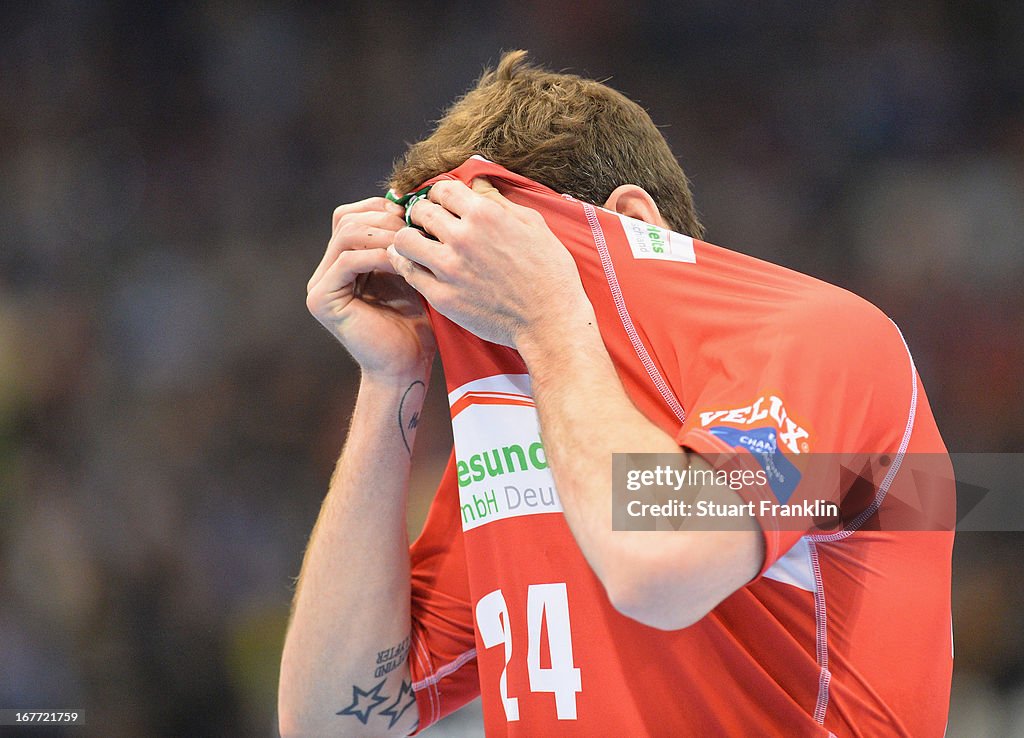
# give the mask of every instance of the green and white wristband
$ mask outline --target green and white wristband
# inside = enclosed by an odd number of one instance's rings
[[[417,202],[427,197],[432,185],[430,185],[415,192],[399,197],[393,190],[389,189],[385,196],[386,199],[399,205],[405,207],[405,220],[407,225],[413,227],[417,228],[422,231],[423,229],[412,223],[410,216],[410,212],[413,205]]]

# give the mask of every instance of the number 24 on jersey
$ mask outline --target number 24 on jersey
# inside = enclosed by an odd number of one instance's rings
[[[575,720],[577,716],[576,694],[582,690],[580,669],[574,666],[566,583],[529,584],[527,595],[527,668],[531,692],[549,692],[554,694],[556,712],[558,720]],[[504,643],[505,664],[499,680],[499,690],[507,721],[519,720],[519,699],[508,694],[507,669],[513,654],[513,646],[508,607],[500,588],[480,598],[475,609],[477,625],[484,646],[488,649]],[[541,667],[541,637],[545,623],[551,667]]]

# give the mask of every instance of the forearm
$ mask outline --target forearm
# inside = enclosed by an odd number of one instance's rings
[[[617,453],[683,453],[672,438],[640,413],[627,396],[606,350],[592,315],[581,310],[577,315],[546,326],[521,341],[519,348],[528,367],[537,404],[545,448],[569,525],[586,558],[603,582],[611,573],[611,567],[623,561],[616,548],[643,542],[634,535],[612,536],[612,454]]]
[[[638,410],[626,394],[603,343],[588,305],[523,337],[518,346],[529,369],[547,455],[568,524],[580,548],[617,610],[646,624],[672,630],[696,622],[724,598],[755,576],[763,556],[761,540],[754,521],[738,521],[739,531],[678,531],[671,534],[612,530],[612,458],[614,453],[666,453],[678,455],[680,464],[711,469],[703,459],[680,448],[673,437],[659,428]],[[679,493],[723,503],[741,502],[740,498],[728,488],[686,488]]]
[[[360,389],[347,442],[339,460],[303,562],[282,659],[279,703],[284,734],[386,734],[389,729],[404,735],[415,720],[415,706],[398,715],[411,699],[409,670],[406,659],[410,629],[410,575],[405,510],[415,424],[408,421],[421,410],[426,376],[419,381],[382,383],[364,379]],[[383,682],[375,696],[362,696]],[[375,706],[376,697],[388,698]]]

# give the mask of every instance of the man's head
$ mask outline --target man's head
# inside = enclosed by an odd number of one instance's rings
[[[505,53],[496,69],[485,73],[474,88],[453,104],[429,137],[413,145],[396,165],[389,184],[398,192],[407,192],[427,180],[457,167],[475,153],[562,193],[596,204],[605,203],[621,185],[638,185],[650,195],[669,228],[696,237],[704,236],[686,177],[661,134],[643,108],[604,84],[574,75],[550,72],[527,63],[525,50]]]

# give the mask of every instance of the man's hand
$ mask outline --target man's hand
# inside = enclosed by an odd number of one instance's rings
[[[366,375],[393,383],[422,377],[429,367],[435,348],[434,340],[423,308],[416,293],[394,274],[386,249],[399,231],[405,227],[403,208],[379,196],[338,207],[334,212],[332,234],[322,260],[307,284],[307,306],[311,313],[347,348]],[[368,275],[362,291],[357,288],[359,275]]]
[[[571,325],[593,321],[593,310],[584,292],[574,260],[536,211],[507,201],[484,177],[475,179],[472,190],[460,181],[440,181],[431,188],[428,199],[417,202],[410,211],[411,219],[441,241],[429,240],[418,229],[406,228],[396,234],[393,248],[388,249],[393,269],[426,298],[435,309],[475,335],[498,344],[517,347],[523,339],[552,322]]]

